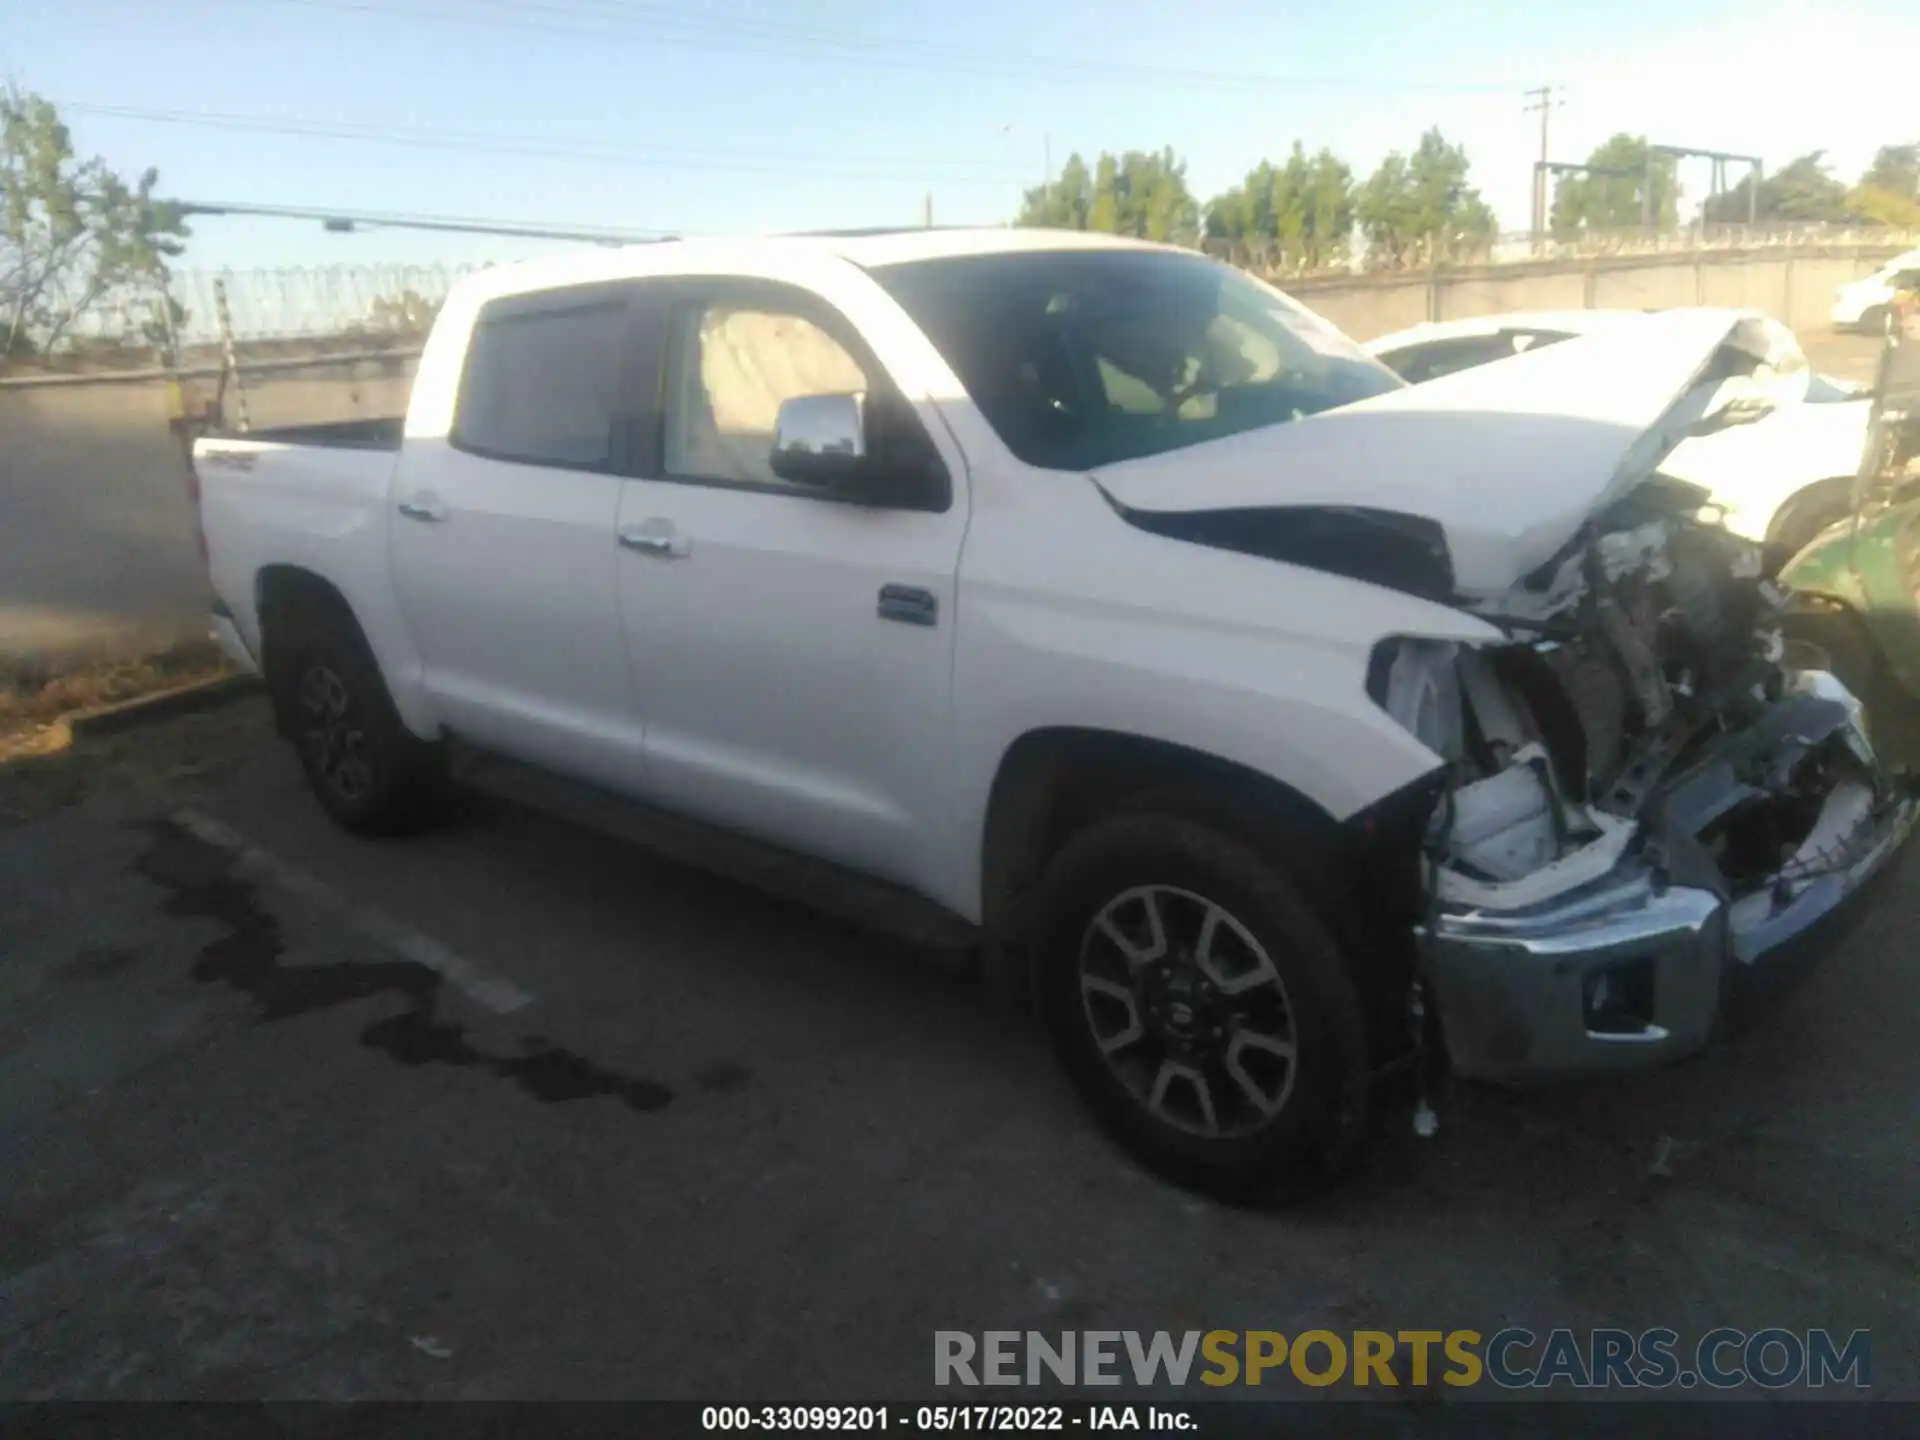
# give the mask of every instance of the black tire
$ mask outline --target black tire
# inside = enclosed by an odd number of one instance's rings
[[[293,740],[311,789],[329,815],[346,830],[365,835],[388,835],[416,829],[437,817],[445,794],[445,766],[440,747],[416,738],[401,722],[375,660],[350,617],[325,612],[289,618],[267,643],[283,657],[272,662],[275,696],[286,734]]]
[[[1365,1130],[1369,1074],[1367,1035],[1353,982],[1326,928],[1281,873],[1275,856],[1213,826],[1175,814],[1139,812],[1099,820],[1068,841],[1049,867],[1038,892],[1036,986],[1040,1008],[1066,1072],[1104,1127],[1149,1167],[1180,1183],[1235,1201],[1303,1195],[1323,1188],[1345,1171]],[[1124,908],[1152,890],[1168,943],[1159,961],[1135,964],[1096,922],[1104,915],[1142,939],[1152,927]],[[1214,922],[1214,964],[1204,971],[1178,939],[1198,901],[1209,903],[1228,918]],[[1164,1076],[1169,1063],[1207,1078],[1208,1100],[1190,1078],[1180,1077],[1181,1098]],[[1135,992],[1125,1004],[1110,993],[1122,971]],[[1232,963],[1234,996],[1210,982]],[[1270,1047],[1291,1041],[1290,1064]],[[1143,1038],[1113,1046],[1132,1027]]]
[[[1808,485],[1791,496],[1781,505],[1769,523],[1766,546],[1770,572],[1775,574],[1810,544],[1822,531],[1851,514],[1852,482],[1849,477],[1834,477]]]
[[[1888,311],[1885,306],[1870,306],[1860,315],[1856,328],[1862,333],[1881,338],[1885,334]]]

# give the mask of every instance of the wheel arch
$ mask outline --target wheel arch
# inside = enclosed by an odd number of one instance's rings
[[[331,580],[298,564],[274,563],[262,567],[255,576],[253,598],[260,631],[262,675],[274,707],[276,722],[285,734],[290,720],[290,695],[288,663],[294,653],[289,642],[303,624],[331,624],[345,627],[351,638],[371,656],[373,652],[364,629],[346,596]]]
[[[1435,791],[1426,778],[1388,795],[1359,815],[1342,822],[1297,787],[1245,764],[1175,742],[1118,731],[1066,726],[1030,730],[1007,747],[993,780],[980,839],[981,903],[993,984],[1019,1001],[1030,995],[1035,961],[1032,942],[1042,878],[1051,859],[1074,833],[1100,817],[1137,806],[1168,809],[1282,859],[1302,898],[1321,920],[1346,958],[1363,998],[1369,1029],[1385,1051],[1398,1045],[1407,984],[1416,962],[1412,918],[1417,902],[1418,832]]]
[[[311,617],[342,624],[372,659],[406,728],[421,740],[436,740],[442,732],[438,717],[422,689],[419,661],[391,595],[376,576],[368,578],[350,570],[338,579],[297,559],[276,561],[262,566],[254,573],[251,599],[259,630],[261,672],[271,690],[275,682],[272,630],[281,629],[283,657],[288,621]]]
[[[1065,839],[1092,819],[1146,793],[1184,788],[1198,794],[1236,799],[1236,807],[1265,817],[1268,830],[1330,840],[1342,827],[1326,810],[1295,787],[1243,764],[1175,742],[1118,731],[1074,726],[1033,729],[1017,737],[1004,751],[992,782],[980,841],[981,909],[989,932],[1016,925],[1020,897],[1031,888]]]

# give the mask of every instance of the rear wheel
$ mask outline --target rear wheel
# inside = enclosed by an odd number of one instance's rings
[[[1234,1198],[1313,1191],[1341,1173],[1363,1129],[1367,1095],[1367,1048],[1359,1002],[1333,941],[1269,856],[1227,833],[1172,814],[1134,813],[1095,823],[1064,846],[1043,883],[1039,984],[1042,1009],[1066,1071],[1103,1124],[1147,1165],[1183,1183]]]
[[[311,789],[329,814],[343,827],[362,834],[386,834],[412,828],[431,818],[443,793],[444,775],[439,749],[413,736],[400,720],[379,671],[357,630],[341,619],[331,617],[292,629],[280,639],[289,649],[285,665],[275,665],[283,725],[294,741]]]

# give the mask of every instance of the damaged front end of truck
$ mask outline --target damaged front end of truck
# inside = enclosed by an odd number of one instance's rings
[[[1433,770],[1357,817],[1368,859],[1370,950],[1398,951],[1412,928],[1417,994],[1435,1001],[1447,1052],[1458,1073],[1513,1080],[1641,1067],[1701,1048],[1742,974],[1772,973],[1892,857],[1915,822],[1915,801],[1876,758],[1855,700],[1833,676],[1783,665],[1782,594],[1766,575],[1761,548],[1729,532],[1701,489],[1663,473],[1662,464],[1686,439],[1766,413],[1778,355],[1774,329],[1743,313],[1677,310],[1625,330],[1563,343],[1204,447],[1106,468],[1097,481],[1128,522],[1171,537],[1331,573],[1408,597],[1407,628],[1373,644],[1365,681],[1370,698],[1433,757]],[[1434,605],[1485,623],[1484,639],[1434,638]]]
[[[1915,800],[1877,761],[1855,700],[1831,675],[1781,666],[1780,594],[1762,575],[1759,549],[1700,516],[1698,491],[1656,478],[1611,507],[1509,594],[1473,607],[1509,635],[1511,643],[1474,646],[1410,638],[1384,641],[1369,682],[1376,701],[1445,763],[1421,842],[1424,915],[1418,933],[1423,982],[1436,1003],[1449,1057],[1456,1072],[1508,1081],[1639,1067],[1702,1048],[1743,974],[1778,967],[1893,855],[1915,821]]]

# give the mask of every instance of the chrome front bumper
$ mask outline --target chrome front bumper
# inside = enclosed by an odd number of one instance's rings
[[[1639,856],[1624,860],[1614,873],[1538,905],[1507,911],[1443,909],[1419,938],[1451,1063],[1463,1075],[1516,1082],[1648,1067],[1703,1049],[1729,992],[1745,972],[1771,969],[1823,940],[1826,925],[1896,855],[1920,816],[1914,797],[1893,791],[1874,761],[1851,698],[1832,676],[1803,676],[1803,696],[1820,701],[1829,722],[1818,731],[1796,723],[1813,707],[1803,706],[1761,755],[1774,764],[1790,763],[1816,746],[1839,742],[1859,760],[1878,788],[1872,804],[1838,820],[1822,863],[1783,874],[1765,894],[1734,900],[1707,885],[1671,883]],[[1734,761],[1708,759],[1676,783],[1667,813],[1680,825],[1705,824],[1742,798],[1741,767],[1756,758],[1751,750]]]

